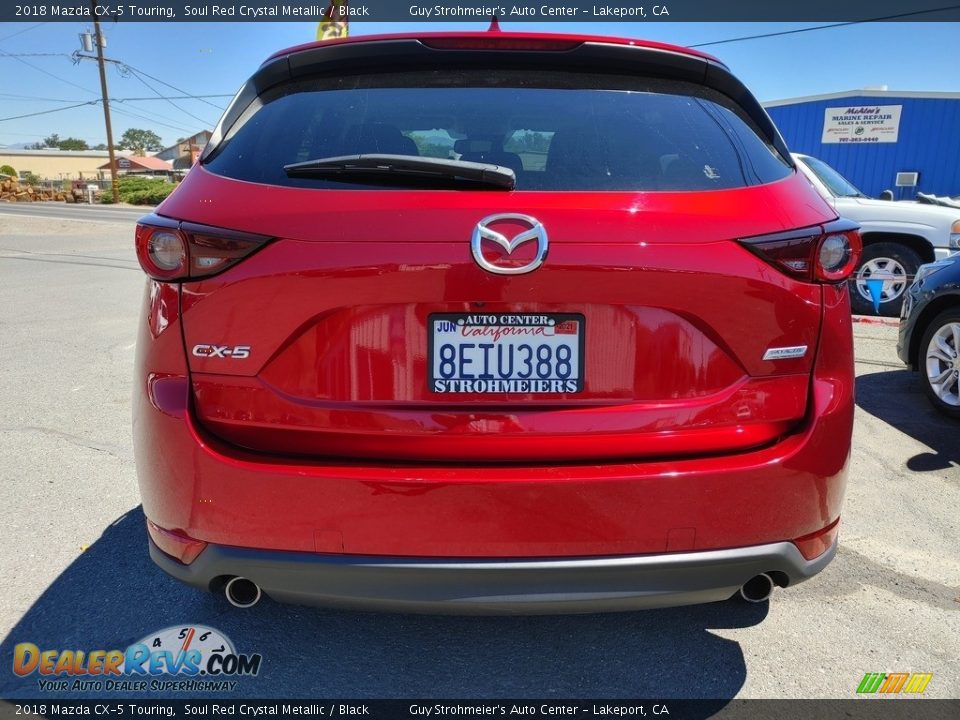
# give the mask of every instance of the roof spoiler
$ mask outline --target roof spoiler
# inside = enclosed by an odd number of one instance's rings
[[[353,74],[366,71],[398,70],[436,66],[438,52],[451,66],[484,68],[499,67],[617,73],[691,82],[708,87],[727,96],[747,113],[768,142],[792,165],[793,161],[778,130],[761,105],[739,80],[721,63],[707,58],[661,48],[587,41],[575,44],[571,49],[541,51],[506,49],[447,48],[437,49],[414,37],[363,42],[311,46],[271,58],[260,67],[235,96],[221,118],[202,154],[201,162],[213,153],[234,124],[261,93],[280,84],[312,76]]]

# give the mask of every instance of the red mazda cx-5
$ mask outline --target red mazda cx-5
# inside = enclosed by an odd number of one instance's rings
[[[529,612],[617,610],[724,600],[737,594],[757,602],[822,570],[835,554],[853,420],[853,356],[847,278],[861,250],[856,226],[840,219],[796,169],[777,130],[755,99],[721,62],[695,51],[654,43],[595,37],[494,32],[374,36],[295,47],[268,58],[231,102],[199,160],[176,191],[136,228],[136,250],[148,279],[138,346],[134,427],[138,472],[154,562],[175,578],[249,607],[266,594],[280,601],[420,611]]]

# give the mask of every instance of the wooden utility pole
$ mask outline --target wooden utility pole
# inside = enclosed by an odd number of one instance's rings
[[[100,79],[109,158],[113,203],[120,203],[118,178],[112,132],[108,92],[103,50],[103,41],[97,12],[98,0],[91,0],[95,36],[94,40],[96,48]]]

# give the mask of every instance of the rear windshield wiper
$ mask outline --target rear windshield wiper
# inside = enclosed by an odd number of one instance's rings
[[[455,185],[459,182],[475,183],[506,190],[513,190],[516,184],[516,176],[512,169],[492,164],[458,160],[406,155],[380,154],[361,154],[316,159],[285,165],[284,169],[288,177],[322,177],[344,182],[376,182],[386,180],[414,184],[434,184],[438,181]]]

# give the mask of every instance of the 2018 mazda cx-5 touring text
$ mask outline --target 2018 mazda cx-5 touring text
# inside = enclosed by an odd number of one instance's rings
[[[653,43],[592,37],[493,32],[364,37],[295,47],[268,58],[231,102],[199,160],[175,192],[136,227],[136,247],[147,281],[138,346],[134,423],[137,465],[153,560],[171,576],[247,607],[265,594],[280,601],[420,611],[527,612],[614,610],[725,600],[739,593],[757,602],[822,570],[835,553],[853,419],[853,355],[847,279],[861,248],[856,226],[839,218],[794,166],[783,140],[756,100],[721,62],[694,51]]]

